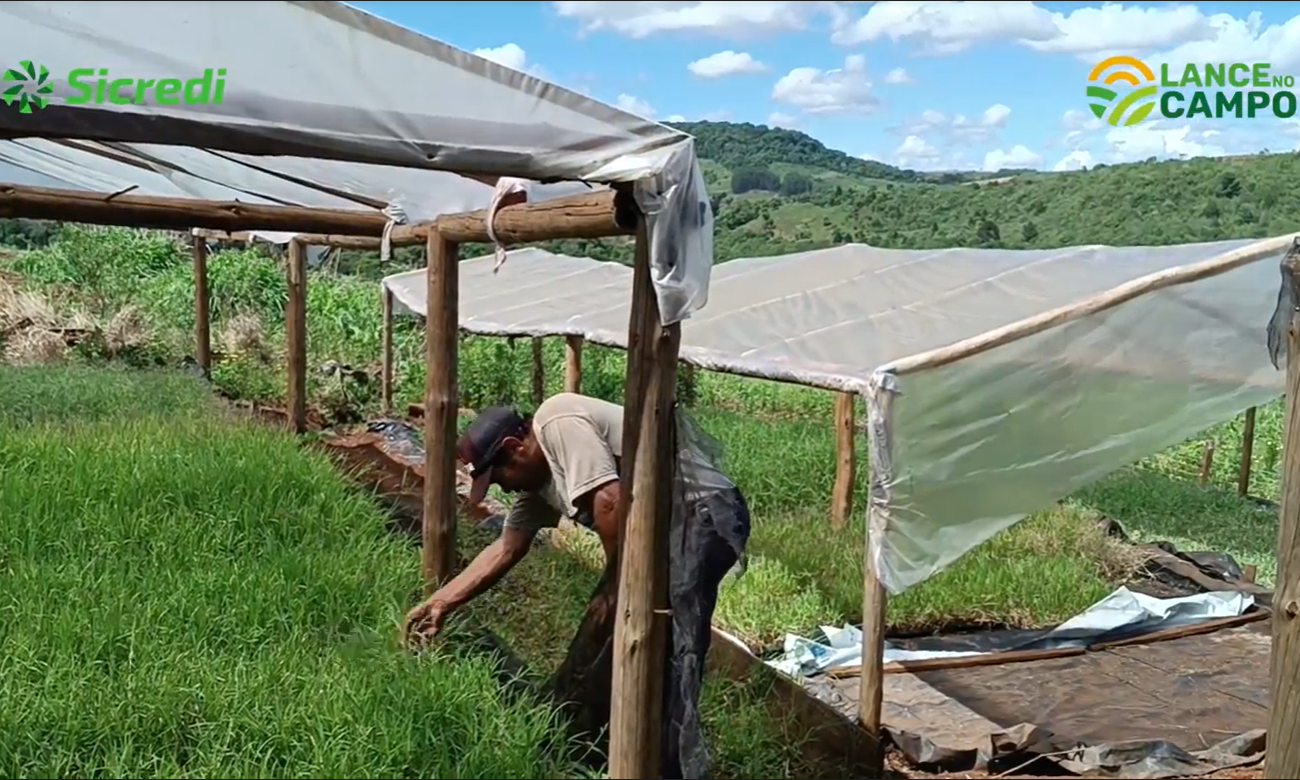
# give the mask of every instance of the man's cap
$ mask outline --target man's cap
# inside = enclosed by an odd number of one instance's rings
[[[505,406],[493,406],[482,409],[468,427],[457,443],[457,456],[464,463],[468,464],[473,482],[468,499],[471,504],[481,503],[492,481],[492,467],[504,440],[509,437],[522,437],[525,433],[525,420],[512,408]]]

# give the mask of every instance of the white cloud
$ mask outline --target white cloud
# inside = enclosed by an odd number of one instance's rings
[[[622,0],[617,2],[605,1],[576,2],[572,1],[553,2],[552,6],[559,16],[576,20],[580,23],[580,34],[608,30],[631,38],[638,39],[665,32],[696,32],[726,37],[746,37],[807,29],[811,19],[828,14],[835,24],[844,24],[844,13],[838,2],[817,0],[798,2],[707,0],[692,2]]]
[[[983,165],[983,171],[993,172],[1009,168],[1036,168],[1042,165],[1043,157],[1022,145],[1017,144],[1008,151],[996,149],[985,154]]]
[[[942,112],[932,109],[925,110],[918,117],[907,120],[900,126],[891,130],[897,134],[907,136],[917,136],[938,135],[951,142],[963,144],[973,144],[991,141],[996,137],[998,131],[1004,128],[1012,112],[1005,104],[996,103],[984,110],[979,116],[971,118],[959,113],[950,117]]]
[[[1083,170],[1091,167],[1096,164],[1095,160],[1090,152],[1086,150],[1075,150],[1066,155],[1053,166],[1052,170],[1058,172],[1079,170]]]
[[[698,77],[708,79],[715,79],[731,75],[768,72],[769,68],[746,52],[737,52],[730,50],[725,50],[689,63],[687,67],[692,74]]]
[[[655,110],[645,101],[637,97],[626,94],[619,94],[615,101],[615,106],[622,110],[647,119],[653,119],[655,115]]]
[[[1089,62],[1114,53],[1136,54],[1160,62],[1268,61],[1276,68],[1300,67],[1300,18],[1266,27],[1258,10],[1242,18],[1226,13],[1207,14],[1190,4],[1147,6],[1111,2],[1074,9],[1068,13],[1054,12],[1031,2],[959,2],[952,0],[888,0],[873,4],[861,18],[838,25],[831,39],[840,45],[854,45],[886,39],[915,41],[924,55],[954,54],[979,44],[1013,42],[1040,52],[1070,54]]]
[[[796,128],[800,122],[796,117],[780,112],[773,112],[768,116],[766,124],[771,127],[777,127],[791,129]]]
[[[855,54],[846,57],[843,68],[825,71],[810,67],[795,68],[776,82],[771,93],[772,100],[794,106],[809,114],[853,113],[865,114],[874,110],[880,103],[873,93],[873,86],[867,77],[864,56]]]
[[[487,59],[517,71],[524,72],[527,65],[526,51],[515,43],[511,42],[495,48],[485,48],[473,50],[473,54]]]
[[[899,166],[920,169],[931,169],[937,165],[942,156],[941,152],[922,138],[915,135],[907,136],[894,153],[894,157]]]
[[[730,111],[725,109],[705,112],[701,114],[689,116],[679,113],[672,114],[664,118],[662,121],[673,123],[679,122],[702,121],[709,121],[713,122],[728,121],[731,119],[732,115]]]
[[[893,69],[887,73],[884,79],[885,83],[893,85],[909,84],[914,83],[914,80],[903,67]]]
[[[1203,133],[1197,132],[1189,125],[1164,128],[1155,123],[1115,128],[1106,132],[1105,139],[1108,146],[1108,158],[1115,162],[1134,162],[1151,158],[1217,156],[1225,154],[1225,149],[1217,143],[1202,143],[1216,136],[1205,137]]]

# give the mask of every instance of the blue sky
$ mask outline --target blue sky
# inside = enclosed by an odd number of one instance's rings
[[[1238,3],[914,2],[838,2],[834,0],[702,2],[537,2],[482,0],[475,2],[355,2],[351,4],[444,41],[654,119],[721,119],[793,126],[842,151],[916,169],[1027,167],[1059,170],[1141,159],[1292,150],[1300,140],[1300,123],[1268,119],[1185,122],[1161,119],[1130,128],[1103,127],[1086,112],[1083,83],[1092,64],[1110,54],[1133,54],[1150,63],[1269,61],[1273,72],[1300,75],[1300,2]]]

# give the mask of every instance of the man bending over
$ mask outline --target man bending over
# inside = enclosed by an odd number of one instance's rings
[[[540,528],[556,526],[561,515],[597,533],[607,562],[578,636],[608,647],[612,636],[619,556],[618,513],[623,487],[620,478],[624,407],[580,394],[562,393],[545,400],[530,420],[500,405],[482,410],[456,445],[459,459],[470,466],[473,483],[468,500],[480,504],[492,483],[516,495],[497,540],[484,549],[465,569],[407,615],[406,632],[427,638],[438,632],[452,613],[495,584],[528,553]],[[675,409],[677,458],[674,471],[674,513],[670,537],[670,603],[672,615],[672,669],[675,680],[669,680],[664,777],[700,777],[708,766],[696,712],[704,658],[709,645],[711,620],[721,579],[740,560],[749,535],[750,518],[744,497],[732,482],[714,466],[697,441],[692,425]],[[602,652],[599,660],[602,675],[609,675],[609,652]],[[578,648],[576,639],[567,666]]]

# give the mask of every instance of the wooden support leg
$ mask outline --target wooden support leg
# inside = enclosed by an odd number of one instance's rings
[[[534,406],[540,405],[545,397],[545,380],[543,354],[543,338],[534,336],[531,340],[531,362],[532,399]]]
[[[426,595],[430,595],[449,578],[455,567],[457,510],[455,445],[457,430],[458,396],[457,384],[458,336],[458,291],[459,245],[443,239],[436,229],[430,233],[427,248],[426,385],[424,409],[425,471],[422,534],[422,571]]]
[[[306,431],[307,358],[306,353],[306,301],[307,297],[306,246],[295,238],[289,242],[287,256],[288,296],[286,312],[287,365],[288,371],[287,402],[290,425],[295,434]]]
[[[195,234],[192,238],[192,252],[194,283],[196,361],[207,375],[211,370],[211,339],[209,278],[207,269],[208,251],[206,240]]]
[[[565,337],[565,367],[564,388],[565,392],[574,393],[581,393],[581,366],[584,337],[571,335]]]
[[[393,293],[385,287],[381,293],[381,315],[382,319],[381,330],[381,412],[386,416],[390,414],[392,409],[393,351]]]
[[[853,393],[841,392],[835,395],[834,416],[834,424],[836,444],[836,465],[831,507],[831,526],[839,530],[845,526],[853,510],[853,500],[855,476],[855,460],[854,409],[856,397]]]

